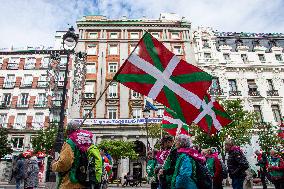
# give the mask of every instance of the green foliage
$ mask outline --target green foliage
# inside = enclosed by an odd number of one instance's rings
[[[257,133],[259,137],[259,144],[262,150],[266,152],[268,152],[272,149],[277,149],[280,147],[282,140],[281,138],[276,135],[278,135],[277,131],[278,133],[279,126],[275,126],[270,123],[259,123],[261,124],[257,124],[256,129],[257,129]]]
[[[33,146],[33,148],[35,152],[42,151],[46,152],[47,154],[51,152],[51,151],[54,147],[55,142],[57,134],[57,128],[51,126],[46,129],[39,130],[37,133],[37,136],[33,138],[31,142]]]
[[[251,140],[252,136],[252,131],[256,118],[256,114],[252,112],[245,111],[241,100],[237,100],[226,100],[222,103],[225,110],[230,116],[233,121],[228,125],[222,128],[220,132],[214,136],[208,136],[206,133],[202,132],[200,128],[196,126],[193,126],[194,129],[195,143],[201,146],[201,148],[217,147],[224,157],[225,152],[224,151],[224,141],[228,138],[232,138],[237,145],[242,145],[249,144]]]
[[[148,134],[149,138],[159,138],[161,137],[161,133],[163,137],[166,133],[161,127],[161,126],[160,122],[159,124],[150,123],[152,124],[148,124]],[[146,128],[145,129],[146,131]]]
[[[136,159],[138,158],[138,154],[135,152],[134,147],[135,149],[135,144],[132,142],[120,140],[102,140],[100,144],[97,146],[100,148],[105,148],[110,155],[115,159],[117,160],[121,158],[125,158]]]
[[[10,145],[9,146],[8,135],[8,130],[5,128],[0,128],[0,161],[5,155],[10,154],[13,152],[13,151]]]

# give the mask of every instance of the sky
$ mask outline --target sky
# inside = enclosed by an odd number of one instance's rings
[[[55,31],[62,30],[66,30],[71,25],[76,26],[76,21],[86,15],[103,15],[113,19],[118,19],[124,16],[131,18],[141,18],[145,15],[147,18],[158,19],[161,12],[176,13],[185,18],[192,23],[193,28],[200,26],[207,26],[219,31],[234,32],[243,32],[272,33],[276,32],[280,33],[284,33],[284,0],[0,0],[0,11],[1,15],[0,20],[0,48],[7,47],[11,47],[38,46],[42,45],[47,46],[53,46]]]

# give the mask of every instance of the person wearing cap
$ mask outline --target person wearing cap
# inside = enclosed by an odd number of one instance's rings
[[[72,189],[87,188],[80,184],[79,184],[77,179],[76,178],[72,168],[74,160],[76,158],[71,146],[68,142],[68,140],[63,144],[58,160],[53,160],[52,165],[52,171],[60,173],[59,174],[59,188],[62,189]],[[92,144],[92,133],[83,130],[79,130],[80,126],[80,122],[73,121],[68,123],[66,132],[68,136],[68,139],[69,139],[76,144],[75,145],[79,148],[80,151],[86,151]],[[84,137],[80,136],[80,133],[83,133]]]

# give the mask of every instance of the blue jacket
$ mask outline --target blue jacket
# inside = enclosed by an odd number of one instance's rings
[[[192,168],[192,159],[188,156],[184,154],[179,154],[178,160],[176,162],[175,173],[178,173],[176,174],[175,183],[175,189],[180,189],[178,188],[187,189],[197,189],[197,187],[193,179],[192,178],[192,173],[193,169]]]

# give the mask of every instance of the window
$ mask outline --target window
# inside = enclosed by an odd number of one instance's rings
[[[118,39],[118,33],[114,32],[111,32],[110,35],[110,39]]]
[[[18,107],[28,107],[28,101],[29,93],[21,93],[19,102],[18,103]]]
[[[111,119],[116,119],[117,117],[117,108],[113,107],[109,107],[107,110],[108,118]]]
[[[47,75],[40,75],[39,79],[38,80],[38,84],[37,82],[38,87],[47,87],[48,85],[47,79]]]
[[[269,91],[275,90],[274,89],[273,83],[271,79],[267,79],[268,87]]]
[[[257,115],[258,120],[257,121],[261,123],[263,122],[263,117],[261,109],[261,106],[259,105],[253,105],[254,111]]]
[[[33,77],[31,74],[25,74],[22,80],[22,82],[21,86],[24,87],[32,87]]]
[[[151,33],[154,38],[159,39],[160,39],[160,35],[159,32],[153,32]]]
[[[51,122],[53,122],[58,123],[60,120],[60,110],[53,110],[51,114]]]
[[[95,86],[94,88],[94,82],[88,81],[87,81],[85,85],[84,92],[87,93],[94,93],[94,90]]]
[[[61,69],[65,69],[67,64],[67,57],[61,57],[60,63],[60,67]]]
[[[164,109],[158,109],[157,113],[157,117],[163,117]]]
[[[64,81],[65,73],[63,72],[59,72],[58,77],[57,84],[59,87],[63,87],[64,85]]]
[[[257,86],[254,79],[248,79],[247,81],[248,85],[249,93],[252,92],[256,92],[257,90]]]
[[[133,118],[141,118],[142,116],[142,109],[140,108],[133,108],[132,113]]]
[[[117,71],[118,63],[116,62],[109,62],[108,65],[108,69],[109,73],[116,73]]]
[[[228,79],[229,85],[229,91],[235,92],[236,90],[237,92],[237,87],[236,80],[234,79],[230,79],[229,81]]]
[[[279,123],[281,123],[281,113],[278,105],[273,105],[271,106],[274,117],[274,120]]]
[[[275,59],[278,61],[283,61],[281,54],[275,54]]]
[[[41,64],[41,68],[48,68],[49,63],[50,59],[49,57],[44,57],[42,60]]]
[[[130,47],[130,53],[133,51],[136,46],[135,44],[131,44]]]
[[[91,112],[91,108],[85,108],[87,109],[83,109],[83,117],[87,116],[87,118],[94,118],[94,115],[92,111]],[[88,116],[86,115],[89,114]]]
[[[135,91],[131,90],[132,94],[132,98],[137,99],[141,98],[141,94]]]
[[[211,59],[211,53],[204,53],[204,58],[207,59]]]
[[[7,114],[0,114],[0,127],[5,128],[7,128],[7,121],[6,123],[7,119]]]
[[[10,106],[11,98],[11,93],[4,93],[2,98],[1,107],[5,108]]]
[[[110,98],[117,98],[118,94],[117,95],[118,87],[118,86],[116,82],[112,82],[110,86],[109,85],[108,96]]]
[[[15,85],[15,75],[7,75],[7,77],[5,79],[4,86],[2,87],[7,88],[13,88]]]
[[[37,97],[37,101],[36,105],[42,107],[46,106],[47,98],[46,97],[46,93],[39,93]]]
[[[89,34],[89,38],[92,39],[98,39],[98,33],[96,32],[90,32]]]
[[[88,75],[89,74],[93,74],[96,73],[96,65],[94,62],[93,64],[89,64],[86,66],[87,70]]]
[[[137,32],[134,32],[130,33],[130,39],[139,39],[139,33]]]
[[[27,57],[24,67],[24,69],[34,69],[35,67],[36,59],[33,57],[29,57],[28,59]]]
[[[16,150],[23,150],[23,149],[24,145],[23,147],[24,142],[23,144],[24,140],[24,137],[12,137],[11,140],[13,149]]]
[[[258,54],[259,59],[261,62],[265,62],[266,61],[265,56],[264,54]]]
[[[45,117],[43,113],[36,113],[34,117],[33,124],[33,128],[36,129],[40,129],[44,127],[44,125]]]
[[[174,39],[180,39],[179,32],[172,32],[171,34],[171,38]]]
[[[0,69],[2,69],[3,59],[4,58],[0,57]]]
[[[224,53],[223,56],[225,61],[227,61],[231,60],[230,55],[229,53]]]
[[[208,40],[202,40],[202,44],[203,48],[210,48],[210,46],[208,42]]]
[[[248,62],[248,58],[247,54],[241,54],[241,57],[244,63]]]
[[[109,45],[109,55],[118,55],[118,45]]]
[[[9,60],[7,68],[10,69],[18,69],[20,60],[20,58],[16,57],[11,57]]]
[[[15,126],[14,128],[17,129],[24,129],[26,125],[26,114],[24,113],[20,113],[18,114],[17,114]]]
[[[97,55],[97,46],[95,45],[89,45],[87,48],[87,54],[90,55]]]
[[[211,89],[215,89],[216,90],[220,89],[219,80],[218,78],[213,78],[212,80]]]
[[[183,54],[182,49],[182,47],[180,46],[174,46],[173,48],[174,54],[179,55]]]

